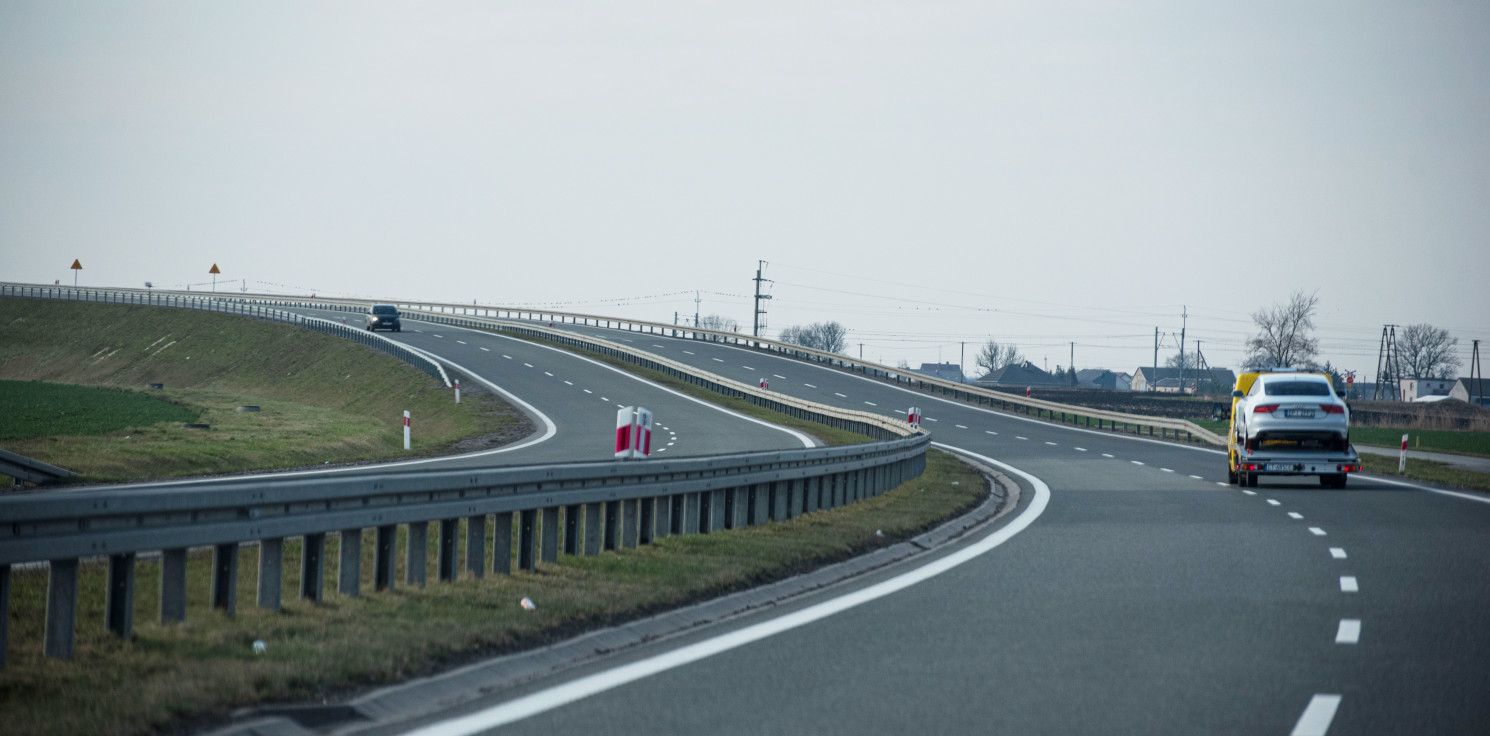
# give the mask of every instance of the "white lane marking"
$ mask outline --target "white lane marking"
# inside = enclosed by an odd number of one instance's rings
[[[893,412],[900,414],[906,414],[906,411],[897,409]]]
[[[535,367],[531,364],[526,362],[522,364],[526,367],[532,368]]]
[[[968,429],[969,427],[965,426],[967,425],[956,424],[955,427],[963,429]]]
[[[555,686],[458,718],[432,724],[410,732],[405,736],[467,736],[528,718],[615,688],[789,631],[897,592],[953,569],[996,548],[1027,528],[1042,514],[1049,502],[1050,490],[1039,478],[1001,462],[959,448],[933,443],[938,447],[963,454],[1020,476],[1034,487],[1034,496],[1028,508],[992,534],[958,551],[879,583],[784,615],[657,655]]]
[[[1046,441],[1044,444],[1051,446],[1057,446],[1057,443],[1049,441]]]
[[[479,349],[486,352],[490,352],[490,349],[485,347],[480,347]]]
[[[1171,469],[1167,468],[1160,468],[1162,472],[1172,473],[1175,472]]]
[[[928,417],[927,416],[926,421],[933,422],[937,422],[940,420],[933,418]]]
[[[552,377],[555,375],[550,372],[545,371],[544,374],[547,376]]]
[[[672,446],[676,444],[676,442],[675,441],[671,441],[667,443],[667,446]]]
[[[661,345],[653,344],[650,346],[657,348],[661,348],[665,349],[665,346]]]
[[[785,380],[786,378],[787,377],[777,374],[771,374],[776,378]]]
[[[864,402],[866,405],[873,406],[878,406],[877,404],[873,402],[866,401]]]
[[[834,392],[835,395],[842,398],[846,398],[848,397],[844,394],[836,392]]]
[[[1247,490],[1246,490],[1241,491],[1246,495],[1253,496],[1257,495],[1255,491]]]
[[[1309,527],[1309,531],[1316,536],[1327,536],[1326,531],[1319,527]]]
[[[601,396],[602,400],[607,402],[611,401],[608,398],[608,397]]]
[[[746,365],[742,365],[742,367],[748,370],[755,371],[756,369],[750,366]]]
[[[457,340],[457,343],[464,345],[467,344],[466,342],[461,340]]]
[[[1103,458],[1114,458],[1113,454],[1102,453]]]
[[[1288,516],[1296,520],[1302,520],[1304,517],[1300,514],[1296,512],[1288,512]]]
[[[437,334],[433,334],[434,337],[443,339],[443,335]]]
[[[1129,461],[1133,464],[1141,466],[1145,465],[1146,464],[1140,461],[1134,460],[1133,461]]]
[[[716,362],[722,362],[720,363],[726,362],[721,359],[717,358],[711,358]]]
[[[658,448],[657,452],[661,453],[667,451],[667,450],[666,446],[662,448]]]
[[[1341,592],[1346,592],[1350,593],[1359,592],[1359,584],[1356,576],[1341,576],[1339,579],[1340,588]]]
[[[574,385],[571,381],[565,380],[564,383],[571,386]]]
[[[1280,502],[1274,499],[1266,499],[1267,503],[1272,506],[1280,506],[1281,504]]]
[[[618,409],[622,409],[626,408],[625,405],[621,404],[616,404],[616,406]]]
[[[1329,551],[1333,559],[1347,559],[1347,552],[1342,548],[1338,547],[1331,547]]]
[[[1016,436],[1017,441],[1018,440],[1022,440],[1027,441],[1028,439],[1027,437],[1021,436]]]
[[[1338,644],[1358,644],[1361,631],[1361,621],[1358,619],[1341,619],[1339,623],[1335,642]]]
[[[593,394],[593,391],[588,389],[583,389],[584,393],[589,394]]]
[[[985,433],[988,434],[992,435],[996,435],[999,434],[995,431],[989,430],[985,430]]]
[[[1326,736],[1330,725],[1343,696],[1335,694],[1315,694],[1298,720],[1290,736]]]
[[[1188,477],[1192,479],[1200,480],[1204,479],[1200,476],[1196,475],[1189,475]],[[1221,484],[1224,485],[1226,484]]]
[[[805,383],[803,385],[806,387],[815,389],[818,388],[814,385]]]
[[[1478,495],[1429,487],[1373,475],[1365,475],[1371,480],[1434,493],[1482,503],[1490,503],[1490,496]]]
[[[1080,452],[1086,452],[1089,451],[1085,448],[1079,447],[1075,447],[1074,450]]]
[[[684,350],[683,352],[686,354],[690,355],[694,355],[697,354],[691,351]]]

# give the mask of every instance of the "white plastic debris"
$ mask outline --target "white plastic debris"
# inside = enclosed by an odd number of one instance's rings
[[[954,481],[950,483],[954,486],[959,486],[960,484],[961,483],[957,481]]]
[[[259,655],[265,654],[267,650],[265,642],[261,640],[254,641],[252,646],[254,654]]]
[[[536,610],[536,606],[531,599],[527,597],[523,597],[520,602],[521,607],[525,610],[530,611]]]
[[[883,537],[883,534],[882,530],[877,529],[876,532],[876,536],[879,537]]]

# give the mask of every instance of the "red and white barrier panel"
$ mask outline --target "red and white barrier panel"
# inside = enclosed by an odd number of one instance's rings
[[[768,389],[769,387],[768,381],[766,378],[762,377],[759,382],[759,388],[764,389]]]
[[[410,411],[403,411],[403,442],[405,451],[410,449],[410,434],[411,428]]]
[[[1405,472],[1409,435],[1407,434],[1403,434],[1401,440],[1401,450],[1399,460],[1399,467],[1398,474],[1404,474]]]
[[[454,391],[455,403],[460,404],[460,383],[457,378],[454,382]]]
[[[921,410],[917,407],[911,407],[907,413],[907,419],[910,426],[918,429],[921,425],[922,417]]]
[[[641,407],[626,406],[617,412],[615,454],[615,459],[646,459],[650,454],[653,423],[653,415],[651,411]]]

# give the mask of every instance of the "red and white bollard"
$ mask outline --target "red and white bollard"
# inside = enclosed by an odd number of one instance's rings
[[[1026,392],[1026,396],[1029,397],[1031,396],[1032,388],[1033,387],[1027,386]]]
[[[922,418],[921,410],[916,407],[911,407],[907,413],[907,417],[909,425],[914,428],[919,428],[921,424]]]
[[[653,416],[651,411],[641,407],[626,406],[617,412],[615,451],[615,459],[645,459],[650,455],[650,451],[653,422]]]
[[[458,404],[460,403],[460,384],[458,379],[454,381],[454,389],[455,403]]]
[[[1409,435],[1407,434],[1403,434],[1401,440],[1401,451],[1399,461],[1399,465],[1398,474],[1405,474],[1405,465],[1407,457],[1407,451]]]
[[[410,450],[410,433],[411,425],[410,412],[406,410],[403,413],[403,441],[405,450]]]
[[[768,389],[769,387],[768,381],[766,378],[762,377],[759,382],[759,388],[764,389]]]

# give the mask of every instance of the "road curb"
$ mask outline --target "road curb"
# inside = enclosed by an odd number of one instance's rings
[[[836,585],[905,560],[933,552],[997,520],[1019,505],[1019,486],[1004,473],[970,458],[950,453],[983,474],[992,484],[988,498],[972,511],[913,538],[808,573],[606,629],[587,633],[563,642],[462,667],[449,672],[373,691],[344,704],[289,706],[258,706],[234,711],[232,725],[210,732],[210,736],[315,736],[350,733],[439,711],[600,659],[608,655],[787,602],[805,594]]]

